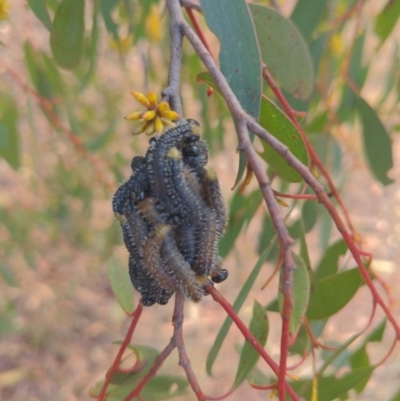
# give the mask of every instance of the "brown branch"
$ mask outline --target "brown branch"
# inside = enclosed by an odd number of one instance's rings
[[[168,0],[166,3],[168,8],[170,19],[170,34],[171,38],[170,51],[170,59],[168,81],[168,85],[162,92],[163,101],[168,101],[170,104],[172,109],[176,111],[182,116],[182,106],[180,96],[180,81],[182,57],[182,46],[183,36],[179,22],[181,11],[179,7],[177,9],[170,6]]]
[[[174,320],[174,340],[175,340],[179,355],[179,365],[182,366],[185,371],[186,375],[191,386],[199,401],[205,401],[206,397],[202,391],[198,383],[197,379],[191,366],[191,363],[188,357],[184,343],[182,326],[184,317],[183,311],[184,301],[184,295],[176,293],[175,297],[175,308],[173,322]]]

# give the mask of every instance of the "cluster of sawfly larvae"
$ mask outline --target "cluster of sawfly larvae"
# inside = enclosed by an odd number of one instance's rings
[[[198,122],[189,119],[186,123],[167,130],[161,135],[152,137],[145,157],[137,156],[131,161],[132,175],[116,192],[113,199],[113,210],[122,228],[124,242],[129,254],[129,274],[134,287],[141,293],[143,305],[150,306],[155,303],[166,304],[175,291],[196,302],[206,293],[203,286],[208,277],[216,283],[226,280],[228,273],[222,266],[222,261],[217,249],[218,241],[224,231],[227,219],[226,210],[216,174],[207,164],[208,152],[205,143],[200,140]]]

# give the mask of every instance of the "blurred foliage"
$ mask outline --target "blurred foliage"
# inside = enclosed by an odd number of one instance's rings
[[[3,190],[0,200],[0,281],[8,288],[19,288],[25,272],[34,269],[64,247],[91,254],[91,264],[101,275],[122,239],[111,214],[110,198],[120,182],[128,177],[131,156],[141,151],[147,143],[131,141],[126,134],[129,126],[121,117],[129,111],[121,108],[130,89],[144,92],[166,88],[169,57],[168,17],[162,0],[28,0],[29,22],[43,35],[38,39],[33,35],[19,46],[24,66],[7,64],[10,56],[0,62],[0,166]],[[261,83],[260,70],[262,61],[267,64],[274,79],[281,85],[293,109],[306,113],[301,124],[322,161],[340,187],[346,179],[342,153],[349,141],[361,140],[365,162],[378,184],[388,185],[393,164],[391,133],[400,130],[393,117],[398,112],[400,99],[399,42],[394,30],[400,13],[400,0],[388,0],[376,15],[365,17],[360,11],[362,2],[338,0],[313,2],[298,0],[290,17],[285,17],[262,1],[248,8],[243,0],[227,1],[201,0],[205,19],[199,18],[204,29],[208,26],[219,38],[221,47],[219,59],[222,70],[245,109],[307,165],[308,156],[298,131],[283,114],[271,89]],[[320,337],[327,320],[351,302],[363,282],[357,269],[351,268],[342,260],[348,249],[343,241],[333,242],[332,225],[322,206],[313,201],[288,200],[288,223],[290,234],[299,243],[298,272],[295,282],[299,304],[293,317],[292,331],[299,334],[289,352],[301,355],[311,348],[311,341],[301,319],[306,315],[316,338]],[[232,122],[227,108],[217,93],[207,97],[207,86],[213,83],[194,51],[185,43],[183,47],[182,83],[184,90],[183,105],[188,117],[196,110],[212,155],[224,150],[234,155],[236,145],[226,128]],[[228,229],[219,246],[223,257],[231,254],[240,235],[256,217],[262,222],[257,243],[248,245],[261,256],[234,302],[234,310],[240,310],[265,262],[277,263],[279,253],[270,216],[261,210],[262,198],[259,190],[236,190],[229,202],[230,212]],[[376,330],[366,335],[356,351],[348,352],[348,344],[341,344],[333,353],[324,355],[327,366],[317,372],[319,400],[349,399],[349,390],[362,391],[376,366],[369,361],[367,342],[382,341],[384,321]],[[286,192],[299,193],[302,187],[298,174],[264,144],[262,158],[270,164],[268,172],[277,191]],[[132,346],[131,351],[146,367],[112,383],[112,400],[122,400],[148,370],[158,351]],[[186,393],[187,380],[177,376],[160,375],[154,377],[142,393],[144,399],[165,399]],[[258,357],[246,343],[242,350],[234,387],[247,378],[250,383],[269,384],[273,381],[255,367]],[[111,284],[123,309],[132,312],[132,288],[126,285],[127,277],[119,260],[112,258],[109,270]],[[264,313],[279,313],[281,301],[276,288],[276,300],[264,307],[255,301],[250,329],[268,345],[268,321]],[[14,297],[2,294],[0,298],[0,336],[10,336],[17,330],[19,307]],[[379,95],[369,98],[363,89],[372,79],[370,72],[376,59],[380,59],[385,42],[390,44],[392,57],[386,60],[386,71],[379,77]],[[206,369],[209,375],[232,322],[228,318],[224,323],[208,356]],[[308,257],[307,237],[318,232],[322,254],[320,262],[314,266]],[[312,377],[301,377],[293,386],[299,395],[308,400],[312,398]],[[0,26],[14,24],[8,1],[0,0]],[[238,181],[245,171],[245,161],[241,158]],[[1,43],[2,53],[8,54],[7,43]],[[68,252],[62,252],[57,258],[69,259]],[[347,138],[343,131],[351,131],[354,137]],[[345,365],[348,373],[339,376]]]

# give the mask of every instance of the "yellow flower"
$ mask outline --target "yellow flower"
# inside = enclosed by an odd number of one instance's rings
[[[131,93],[138,103],[146,107],[147,110],[143,111],[135,111],[126,116],[125,119],[130,120],[138,120],[139,122],[137,126],[133,130],[133,135],[137,135],[144,133],[147,135],[152,135],[156,133],[160,134],[164,131],[165,127],[174,127],[175,125],[174,121],[178,120],[181,116],[176,112],[171,110],[169,104],[164,101],[157,103],[157,97],[155,93],[150,91],[149,92],[147,97],[141,93],[133,91]]]
[[[10,5],[9,5],[7,0],[0,0],[0,20],[6,20],[8,17],[8,13]]]

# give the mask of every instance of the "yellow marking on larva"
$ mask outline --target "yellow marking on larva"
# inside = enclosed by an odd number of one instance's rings
[[[121,224],[125,224],[127,223],[127,219],[126,219],[125,215],[117,213],[115,213],[116,220],[117,219],[120,223]]]
[[[209,166],[207,164],[204,168],[206,171],[206,178],[210,181],[217,181],[217,176],[216,172]]]
[[[208,278],[207,276],[203,275],[196,275],[196,278],[199,283],[203,285],[205,284]]]
[[[200,129],[201,131],[199,123],[193,120],[192,120],[188,123],[190,123],[191,129],[191,133],[194,135],[200,134]]]
[[[162,225],[158,227],[157,227],[155,231],[156,235],[160,238],[165,238],[170,230],[171,230],[171,226],[169,225]]]
[[[175,147],[174,147],[167,153],[168,158],[177,160],[181,160],[182,159],[182,155],[180,151]]]

